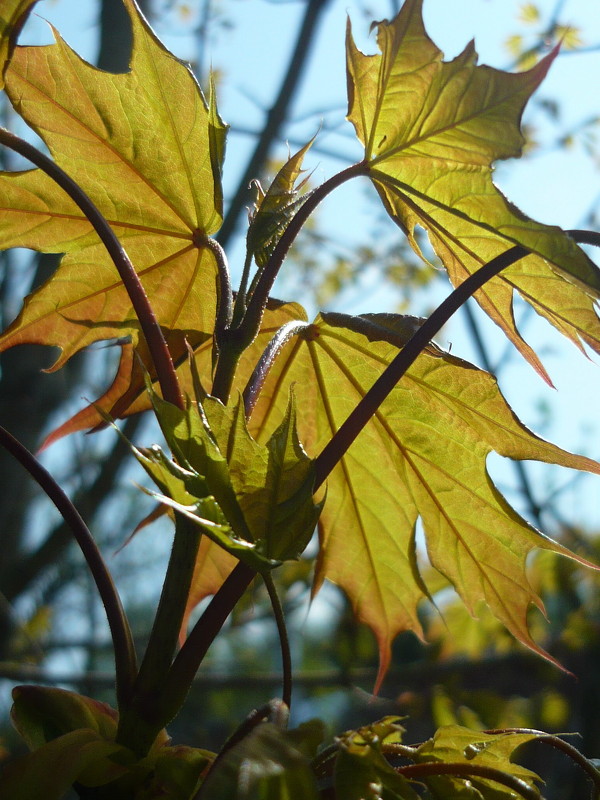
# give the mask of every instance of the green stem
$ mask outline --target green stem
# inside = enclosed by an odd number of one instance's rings
[[[247,251],[241,279],[234,306],[233,314],[232,327],[237,327],[241,321],[245,312],[249,278],[253,257],[251,253]]]
[[[135,683],[132,703],[121,716],[116,741],[130,748],[140,757],[145,756],[158,734],[179,710],[180,706],[173,707],[163,695],[163,684],[173,661],[186,608],[201,536],[196,526],[181,515],[176,515],[176,523],[172,549],[159,603],[146,651]]]
[[[537,789],[519,778],[496,768],[464,762],[449,763],[439,762],[426,762],[428,763],[416,764],[396,768],[396,772],[410,780],[419,780],[437,777],[441,775],[449,775],[467,778],[478,777],[504,785],[527,800],[540,800],[540,795]]]
[[[114,648],[116,679],[116,692],[119,708],[125,707],[130,700],[137,670],[135,649],[129,624],[118,593],[108,569],[93,537],[81,516],[68,497],[50,474],[32,454],[6,430],[0,426],[0,444],[16,458],[40,486],[54,504],[71,530],[82,552],[99,593],[106,613]]]
[[[213,597],[202,615],[193,628],[176,657],[161,687],[161,696],[169,708],[181,708],[198,669],[208,649],[220,631],[227,618],[256,575],[255,571],[240,561]]]
[[[276,622],[281,650],[283,679],[282,698],[283,702],[288,709],[291,709],[292,687],[292,664],[290,648],[284,613],[271,573],[266,573],[262,576],[268,592]]]
[[[148,346],[164,399],[184,409],[184,403],[174,366],[162,331],[139,278],[127,254],[105,218],[89,197],[74,180],[67,175],[57,164],[30,144],[4,128],[0,128],[0,142],[26,158],[41,169],[67,193],[80,209],[98,234],[114,264],[129,296]]]
[[[218,348],[217,362],[213,380],[211,394],[225,404],[227,403],[229,398],[237,364],[245,346],[241,341],[236,331],[230,329],[221,332],[218,344],[215,340],[213,346]]]

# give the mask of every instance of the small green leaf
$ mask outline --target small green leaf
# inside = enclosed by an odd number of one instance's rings
[[[117,730],[117,712],[106,704],[63,689],[35,686],[18,686],[13,691],[13,705],[11,715],[13,724],[30,749],[35,750],[55,738],[79,729],[90,729],[106,740],[113,740]]]
[[[199,788],[201,773],[214,758],[214,753],[191,747],[181,745],[177,746],[160,748],[156,755],[156,759],[153,764],[151,781],[147,787],[148,793],[148,798],[163,797],[173,800],[189,800]]]
[[[520,9],[519,15],[519,19],[525,23],[530,24],[537,23],[540,19],[540,12],[538,6],[533,3],[529,2],[523,4]]]
[[[520,733],[488,734],[472,730],[456,725],[449,725],[438,729],[433,738],[421,745],[414,757],[415,763],[421,764],[430,762],[468,764],[500,770],[522,781],[531,788],[535,788],[534,782],[540,780],[534,772],[512,762],[514,751],[523,744],[538,738],[537,733]],[[480,797],[486,800],[511,800],[515,797],[514,792],[494,781],[476,776],[463,777],[448,775],[440,775],[433,777],[422,777],[435,798],[460,797]]]
[[[568,50],[575,50],[585,45],[580,29],[570,25],[556,25],[555,34],[560,41],[563,47]]]
[[[138,450],[132,447],[132,451],[146,471],[163,493],[149,492],[151,496],[164,506],[185,516],[192,521],[215,543],[256,570],[261,572],[272,568],[279,563],[263,557],[251,539],[241,537],[229,523],[221,507],[213,495],[209,493],[204,476],[180,466],[174,462],[157,446],[143,450]]]
[[[289,159],[279,171],[265,194],[257,180],[254,182],[256,197],[247,235],[247,248],[249,253],[253,255],[258,266],[263,267],[283,234],[290,220],[309,195],[298,196],[299,191],[306,185],[307,177],[296,186],[296,182],[302,171],[301,167],[304,156],[312,144],[313,139]]]
[[[171,462],[158,447],[134,453],[162,491],[159,501],[196,522],[212,540],[259,571],[270,569],[285,560],[299,557],[313,534],[321,508],[312,498],[314,475],[312,463],[302,448],[297,436],[294,403],[290,401],[283,420],[264,446],[258,444],[248,433],[241,396],[227,407],[213,397],[205,397],[203,404],[191,404],[185,412],[162,400],[149,388],[156,413],[166,439],[178,463]]]

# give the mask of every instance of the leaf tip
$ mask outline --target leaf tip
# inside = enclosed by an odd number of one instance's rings
[[[373,695],[377,696],[380,690],[391,663],[391,648],[389,639],[379,639],[378,643],[379,649],[379,666],[377,675],[373,690]]]

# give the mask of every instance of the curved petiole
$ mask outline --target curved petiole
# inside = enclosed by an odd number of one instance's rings
[[[266,572],[262,577],[268,592],[277,627],[281,650],[283,680],[282,699],[287,709],[291,709],[292,685],[292,664],[289,640],[285,620],[284,612],[271,573]]]
[[[298,320],[289,322],[278,329],[263,352],[252,373],[243,392],[243,396],[246,419],[250,417],[257,401],[259,393],[275,360],[287,342],[310,325],[304,321]]]
[[[74,505],[55,480],[35,456],[7,431],[0,425],[0,444],[16,458],[38,484],[54,504],[71,530],[82,552],[95,583],[104,606],[114,647],[116,679],[116,691],[119,708],[126,706],[131,699],[133,686],[137,672],[137,660],[131,630],[118,593],[106,564],[90,531]]]
[[[240,339],[245,343],[249,344],[255,337],[259,330],[262,317],[272,287],[290,247],[310,216],[322,200],[342,184],[356,177],[368,175],[368,165],[363,161],[346,168],[333,176],[315,189],[300,207],[282,235],[260,275],[256,285],[249,299],[245,314],[239,327]]]

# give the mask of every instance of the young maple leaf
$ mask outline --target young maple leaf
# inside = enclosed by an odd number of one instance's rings
[[[171,330],[212,331],[216,299],[214,258],[202,242],[219,228],[222,219],[220,174],[226,128],[218,116],[213,99],[208,106],[190,69],[162,47],[132,0],[124,0],[134,29],[130,72],[117,75],[100,71],[81,59],[56,33],[56,44],[42,47],[16,47],[6,74],[6,90],[14,107],[46,143],[57,163],[80,185],[106,217],[137,269],[160,323]],[[21,313],[0,339],[0,351],[22,342],[55,345],[63,351],[53,368],[58,368],[76,351],[96,340],[130,335],[137,342],[138,323],[115,268],[86,218],[70,198],[41,170],[0,175],[3,206],[0,221],[0,245],[4,248],[17,246],[66,254],[53,278],[27,299]]]
[[[517,243],[534,253],[504,271],[475,294],[479,304],[544,378],[550,381],[537,355],[518,334],[512,313],[514,289],[563,334],[583,349],[582,341],[600,353],[600,327],[593,302],[600,296],[600,271],[565,233],[556,227],[543,225],[530,220],[505,198],[492,182],[492,162],[521,155],[524,140],[519,125],[525,104],[544,77],[557,53],[556,48],[530,71],[512,74],[486,66],[477,66],[477,55],[471,42],[452,62],[442,62],[442,54],[425,32],[422,16],[422,0],[407,0],[395,20],[377,24],[380,54],[369,56],[356,49],[349,27],[347,41],[349,118],[364,145],[370,176],[389,214],[406,233],[416,251],[420,252],[413,235],[416,225],[424,227],[453,284],[458,285],[482,265]]]

